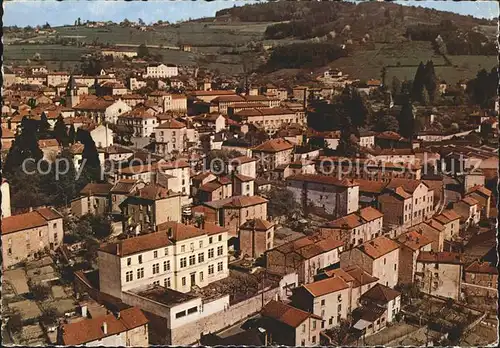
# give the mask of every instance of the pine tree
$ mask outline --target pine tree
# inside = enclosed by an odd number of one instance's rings
[[[431,61],[430,59],[425,66],[424,83],[424,87],[427,89],[429,97],[431,102],[434,102],[435,94],[436,96],[436,91],[438,87],[437,83],[437,79],[433,63],[432,59]]]
[[[403,106],[398,120],[399,124],[399,133],[404,137],[411,139],[413,138],[415,130],[415,122],[413,112],[413,107],[410,99],[408,97]]]
[[[349,86],[344,89],[340,100],[347,117],[349,118],[350,122],[353,127],[358,128],[365,126],[371,117],[371,109],[365,97],[360,94],[355,88]]]
[[[60,146],[67,146],[69,143],[69,141],[65,123],[63,118],[60,114],[54,126],[54,132],[53,130],[54,135]]]
[[[12,174],[18,170],[26,159],[32,159],[31,163],[27,163],[27,168],[33,169],[37,162],[43,157],[43,153],[38,144],[37,131],[38,125],[36,120],[30,119],[25,116],[22,120],[20,130],[16,136],[8,153],[4,164],[3,171],[6,174]]]
[[[99,182],[101,179],[101,166],[97,149],[95,143],[90,134],[87,130],[78,129],[76,136],[76,140],[84,145],[82,156],[82,162],[83,168],[81,171],[81,177],[79,181],[79,189],[83,188],[87,183],[94,182]]]
[[[72,123],[69,129],[68,136],[68,143],[71,144],[75,143],[76,133],[75,128],[73,124]]]
[[[392,92],[393,96],[395,96],[401,93],[402,89],[402,84],[401,82],[397,76],[394,76],[392,80]]]
[[[50,175],[51,179],[50,187],[51,197],[51,203],[56,206],[67,206],[70,201],[75,198],[77,193],[76,188],[77,188],[76,177],[76,170],[74,166],[73,158],[68,149],[64,149],[58,157],[60,164],[61,171],[68,171],[64,174],[60,174],[56,167],[56,162],[53,161]],[[67,164],[68,168],[65,167]]]
[[[47,139],[51,137],[51,133],[50,135],[51,128],[47,118],[46,112],[42,112],[40,120],[38,124],[38,131],[40,139]]]
[[[422,105],[426,106],[429,105],[430,105],[430,99],[429,94],[426,88],[423,88],[421,98],[420,97]]]
[[[413,81],[411,93],[412,100],[416,101],[420,101],[420,100],[425,83],[425,67],[422,61],[420,63],[418,67]]]

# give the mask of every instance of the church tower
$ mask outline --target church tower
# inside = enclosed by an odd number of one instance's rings
[[[73,75],[71,75],[68,81],[68,83],[66,87],[66,99],[65,97],[67,107],[73,107],[78,104],[80,103],[80,98],[78,94],[77,85]]]

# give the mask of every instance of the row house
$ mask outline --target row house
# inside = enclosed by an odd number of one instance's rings
[[[289,109],[278,107],[272,108],[258,108],[242,110],[234,114],[231,118],[232,119],[242,124],[251,124],[263,129],[270,135],[274,134],[281,128],[287,125],[293,124],[304,125],[305,123],[305,113],[302,111],[294,111]]]
[[[360,179],[389,181],[394,178],[400,178],[416,180],[420,180],[422,176],[422,171],[423,165],[417,162],[413,163],[398,163],[377,161],[371,159],[339,157],[332,156],[328,157],[321,157],[316,160],[317,172],[327,175],[340,176],[347,176]]]
[[[384,214],[372,207],[367,207],[361,209],[358,211],[327,223],[320,227],[321,233],[331,235],[342,241],[347,249],[349,249],[355,246],[378,237],[382,235],[383,219]]]
[[[377,284],[378,278],[372,276],[368,273],[358,266],[353,265],[346,267],[326,270],[316,276],[315,281],[335,277],[343,279],[349,285],[348,298],[346,302],[347,309],[347,313],[350,313],[360,305],[360,296]]]
[[[470,197],[477,201],[481,216],[486,218],[490,218],[490,213],[491,201],[492,191],[483,186],[473,186],[466,192],[466,197]]]
[[[305,160],[301,160],[297,161],[294,161],[287,164],[283,164],[278,166],[272,171],[271,175],[271,179],[278,181],[281,181],[291,176],[302,174],[316,174],[316,170],[313,161]]]
[[[155,184],[149,184],[141,188],[138,188],[127,196],[127,198],[119,205],[122,213],[126,218],[123,222],[123,231],[136,234],[142,231],[155,231],[160,224],[169,221],[181,221],[181,194],[177,193]]]
[[[355,181],[345,178],[341,180],[331,176],[318,175],[314,174],[300,174],[286,178],[287,188],[293,193],[295,200],[301,204],[305,209],[310,206],[318,208],[326,213],[335,217],[341,217],[353,213],[359,209],[359,186]]]
[[[200,202],[207,202],[226,199],[233,196],[233,187],[232,182],[229,178],[225,176],[221,176],[213,180],[202,185],[197,188],[197,200]]]
[[[415,278],[416,263],[419,254],[423,251],[432,251],[432,240],[420,233],[414,230],[401,234],[396,240],[400,246],[399,258],[398,277],[399,284],[410,284],[414,282]]]
[[[225,199],[207,202],[205,202],[192,209],[195,214],[202,214],[205,218],[206,221],[215,223],[228,229],[230,237],[237,237],[241,226],[248,220],[257,219],[267,219],[267,206],[268,200],[259,196],[234,196]]]
[[[35,259],[35,254],[47,250],[56,250],[63,242],[63,223],[62,215],[53,208],[42,208],[26,213],[2,218],[1,223],[2,252],[3,268],[5,269],[24,261]]]
[[[401,225],[407,227],[415,225],[430,218],[434,213],[434,192],[423,182],[419,180],[393,179],[385,186],[384,192],[378,198],[378,204],[380,211],[384,214],[386,223],[393,225]]]
[[[58,345],[77,346],[125,346],[129,347],[138,346],[149,346],[149,341],[148,320],[142,311],[136,307],[133,307],[121,310],[115,314],[108,314],[89,319],[85,319],[64,324],[58,328]]]
[[[301,346],[316,346],[320,344],[320,325],[322,318],[314,314],[297,308],[279,301],[271,300],[261,311],[261,324],[271,337],[271,342],[267,343],[274,345]]]
[[[271,272],[284,275],[294,272],[298,272],[298,280],[300,284],[310,283],[319,272],[325,268],[339,263],[339,254],[342,250],[344,244],[332,237],[323,238],[320,236],[316,235],[314,236],[305,236],[279,246],[273,249],[266,251],[265,255],[266,263],[266,268]]]
[[[81,217],[87,214],[100,215],[108,213],[110,209],[110,191],[114,185],[106,183],[89,183],[79,192],[79,196],[71,201],[71,210],[72,214],[78,217]]]
[[[396,242],[384,236],[381,236],[340,254],[340,263],[342,267],[357,265],[367,272],[371,275],[378,278],[379,283],[392,288],[398,283],[399,248],[399,246]]]
[[[90,118],[95,122],[101,123],[99,122],[117,123],[118,116],[122,115],[130,111],[132,108],[121,100],[115,100],[114,98],[108,97],[101,98],[88,96],[88,97],[84,99],[73,107],[77,116],[84,116]]]
[[[143,106],[139,106],[134,109],[127,112],[119,116],[118,116],[116,124],[120,125],[125,126],[132,128],[134,137],[150,137],[154,133],[155,129],[158,125],[157,119],[155,115],[155,112],[150,109]]]
[[[277,166],[288,163],[291,161],[294,145],[288,141],[279,138],[277,139],[271,139],[262,143],[256,147],[252,148],[252,157],[256,158],[257,162],[258,172],[265,172],[274,170]]]
[[[240,104],[242,103],[249,104],[264,105],[268,108],[274,108],[279,106],[280,100],[276,98],[270,98],[266,96],[260,95],[230,95],[226,96],[220,96],[215,98],[210,101],[211,105],[211,109],[213,107],[220,113],[226,115],[228,114],[228,108],[236,104]],[[231,112],[236,112],[232,108]]]
[[[241,111],[248,110],[257,109],[268,108],[269,106],[263,103],[249,102],[236,102],[238,103],[233,103],[227,107],[227,113],[228,117],[233,118],[233,116],[237,113]]]
[[[103,245],[98,252],[99,277],[100,291],[119,298],[123,298],[123,292],[150,285],[158,285],[184,293],[189,293],[194,286],[203,287],[213,282],[227,277],[229,273],[228,267],[227,230],[223,228],[207,223],[202,228],[171,221],[159,226],[159,231],[134,237]]]
[[[162,123],[156,127],[154,131],[155,137],[155,147],[157,152],[163,155],[170,154],[175,151],[181,153],[185,152],[190,148],[197,145],[199,141],[199,135],[195,128],[188,128],[185,123],[172,119]]]
[[[447,297],[456,300],[460,300],[460,295],[464,262],[461,254],[441,251],[440,252],[429,251],[420,253],[417,259],[415,277],[415,281],[422,292],[435,296]]]
[[[445,209],[439,214],[434,216],[433,219],[437,221],[437,222],[445,227],[444,238],[446,240],[452,240],[459,235],[460,225],[460,216],[454,210],[450,209]]]
[[[434,219],[430,219],[417,225],[416,225],[411,228],[415,230],[419,233],[423,235],[427,238],[431,240],[431,250],[437,252],[444,251],[444,243],[446,230],[445,226],[440,223]]]
[[[54,87],[58,85],[63,83],[65,84],[69,81],[70,77],[70,74],[66,72],[51,72],[46,74],[46,85],[50,87]]]
[[[492,262],[476,260],[465,268],[464,273],[464,280],[462,284],[462,292],[467,296],[472,296],[492,298],[498,298],[498,268]]]
[[[479,202],[474,198],[470,196],[466,196],[457,202],[453,203],[453,209],[460,217],[460,222],[461,226],[467,227],[472,225],[476,225],[479,223],[481,216],[481,210]]]

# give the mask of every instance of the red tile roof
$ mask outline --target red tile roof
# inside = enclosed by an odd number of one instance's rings
[[[157,226],[158,230],[166,232],[167,234],[171,233],[170,239],[175,242],[205,235],[219,234],[220,233],[227,232],[227,229],[216,225],[212,223],[205,222],[204,228],[198,228],[192,225],[186,225],[178,222],[172,221],[168,221]]]
[[[291,175],[284,180],[290,181],[291,180],[318,183],[329,185],[333,185],[341,187],[351,187],[358,186],[357,181],[347,178],[339,179],[333,176],[322,175],[318,174],[299,174],[295,175]]]
[[[335,276],[328,278],[311,283],[302,286],[309,292],[309,293],[315,297],[322,296],[334,292],[340,291],[349,288],[349,286],[344,279],[338,276]]]
[[[494,274],[498,274],[498,269],[492,263],[488,262],[475,261],[465,269],[465,272],[474,273]]]
[[[376,284],[361,296],[362,299],[366,299],[387,304],[388,303],[396,298],[401,295],[401,293],[386,286],[381,284]]]
[[[398,237],[397,241],[403,245],[415,251],[420,249],[422,247],[432,243],[432,240],[419,233],[418,232],[413,230],[406,233],[402,234]]]
[[[1,231],[2,235],[39,227],[47,225],[47,221],[54,220],[52,219],[63,218],[60,214],[52,208],[42,208],[35,211],[3,218],[1,221]]]
[[[318,316],[311,313],[306,312],[299,309],[286,304],[282,302],[278,301],[271,300],[262,310],[261,314],[265,317],[274,319],[284,324],[293,328],[296,328],[302,324],[306,320],[310,318],[321,320],[322,318]]]
[[[274,153],[293,149],[294,145],[290,142],[284,139],[279,138],[277,139],[271,139],[253,148],[253,151],[264,152],[269,152]]]
[[[158,129],[179,129],[186,128],[186,124],[185,124],[174,119],[170,119],[160,124],[157,128]]]
[[[463,264],[462,255],[458,253],[452,252],[447,252],[421,251],[418,256],[417,262],[428,263],[437,263],[458,264]]]
[[[89,183],[80,191],[80,195],[108,195],[113,186],[112,184],[104,183]]]
[[[369,256],[373,259],[377,259],[399,248],[398,244],[392,240],[384,236],[381,236],[374,239],[364,243],[356,248],[359,249]]]
[[[257,231],[266,231],[273,227],[274,223],[261,219],[250,219],[252,220],[248,220],[239,228],[242,229],[250,229],[250,230],[254,229]]]

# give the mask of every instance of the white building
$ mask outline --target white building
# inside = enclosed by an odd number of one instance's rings
[[[159,78],[163,78],[175,76],[178,76],[178,68],[176,65],[172,64],[155,64],[153,65],[148,65],[146,68],[146,72],[144,76],[144,77]]]
[[[4,179],[2,179],[1,188],[1,219],[11,216],[11,212],[10,193],[10,186],[8,182]]]
[[[166,154],[170,154],[174,151],[181,153],[189,149],[191,145],[197,144],[199,140],[197,131],[192,128],[187,128],[187,125],[174,119],[166,121],[156,127],[155,131],[156,151],[164,155]]]
[[[208,223],[201,228],[176,222],[170,221],[157,226],[159,231],[107,244],[98,251],[99,278],[101,291],[120,298],[122,297],[122,292],[147,285],[159,285],[185,293],[189,292],[194,285],[202,287],[228,276],[227,229]]]

